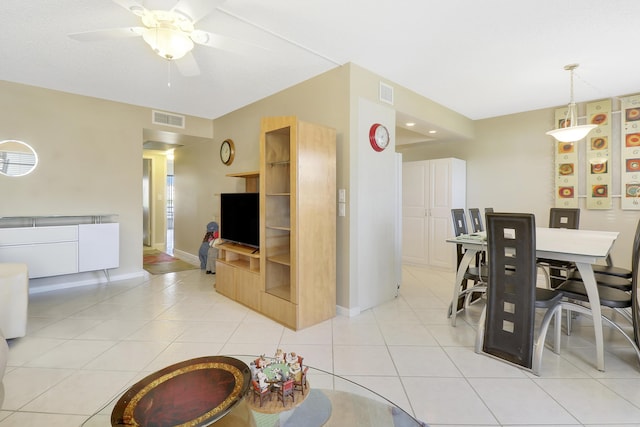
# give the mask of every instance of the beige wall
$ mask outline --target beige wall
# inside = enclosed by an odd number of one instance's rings
[[[106,214],[117,214],[120,225],[120,268],[111,272],[112,279],[142,274],[142,186],[143,128],[151,128],[151,109],[0,81],[0,139],[20,139],[32,145],[39,155],[39,164],[35,172],[25,177],[13,178],[0,176],[0,193],[2,197],[0,216]],[[185,133],[211,137],[211,121],[187,116]],[[56,278],[55,281],[87,281],[92,277],[72,277]]]
[[[259,153],[260,119],[267,116],[296,116],[302,120],[335,128],[337,133],[337,188],[346,188],[348,184],[348,146],[349,112],[348,108],[349,92],[348,79],[349,65],[335,69],[214,120],[214,144],[191,144],[176,151],[175,173],[176,179],[176,204],[180,206],[176,216],[176,249],[196,254],[207,223],[212,220],[219,221],[219,194],[223,192],[244,191],[244,180],[225,176],[229,174],[259,170]],[[337,225],[338,245],[338,274],[344,270],[344,263],[349,261],[346,251],[348,239],[344,230],[348,228],[345,218],[340,218]],[[222,141],[229,138],[234,141],[236,150],[235,159],[231,166],[226,166],[219,160],[219,149]],[[197,224],[196,228],[187,229],[189,224]]]

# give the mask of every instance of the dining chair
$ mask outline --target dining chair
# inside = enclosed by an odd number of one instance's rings
[[[285,399],[287,396],[291,396],[293,402],[295,403],[294,386],[294,379],[292,378],[285,381],[281,382],[280,386],[277,391],[277,396],[278,400],[282,400],[284,407],[285,405]]]
[[[469,216],[471,220],[472,228],[473,233],[479,233],[485,231],[483,223],[482,215],[479,208],[469,208]],[[478,255],[476,264],[482,268],[487,262],[486,252],[482,252]]]
[[[631,279],[632,275],[632,271],[628,269],[620,267],[615,266],[612,260],[611,255],[608,255],[606,259],[606,265],[596,264],[592,265],[594,273],[614,276],[621,277],[627,279]]]
[[[594,276],[598,285],[604,286],[617,289],[626,292],[630,292],[632,287],[631,280],[620,276],[601,273],[596,272],[596,270],[594,267]],[[567,280],[573,280],[582,281],[582,277],[579,271],[575,270],[568,275]],[[592,269],[594,266],[592,264]]]
[[[571,262],[540,258],[537,261],[538,266],[544,273],[548,284],[551,288],[555,288],[561,283],[568,278],[571,273],[575,270],[575,264]],[[580,212],[580,208],[550,208],[549,215],[549,228],[579,229]]]
[[[494,213],[494,208],[490,207],[484,209],[485,219],[485,225],[486,223],[486,215],[489,213]]]
[[[461,310],[471,301],[477,300],[485,291],[488,278],[486,266],[480,266],[480,257],[476,255],[476,266],[469,266],[466,270],[457,303],[457,311]],[[451,209],[453,224],[454,235],[458,237],[465,234],[469,234],[468,231],[465,212],[461,207],[455,209]],[[456,245],[457,255],[457,266],[458,268],[464,254],[461,244]],[[449,316],[452,312],[452,306],[450,306],[448,312]],[[470,288],[468,282],[473,282]]]
[[[469,208],[469,214],[471,221],[472,229],[473,233],[476,233],[484,231],[483,221],[482,220],[482,216],[480,212],[480,209],[476,208]]]
[[[640,305],[638,289],[640,256],[640,219],[637,225],[632,248],[632,268],[631,291],[627,292],[598,284],[599,297],[601,306],[610,308],[632,323],[633,332],[630,336],[624,328],[603,313],[601,318],[620,332],[630,343],[634,349],[640,362]],[[568,313],[567,318],[567,333],[571,333],[571,310],[586,314],[591,316],[591,311],[588,306],[588,296],[583,282],[575,279],[568,279],[556,288],[568,299],[561,304]]]
[[[488,213],[487,218],[487,238],[489,265],[489,286],[486,293],[486,305],[482,312],[476,335],[475,349],[476,353],[485,353],[531,371],[536,375],[540,375],[542,357],[548,328],[551,320],[555,317],[554,352],[558,353],[560,345],[561,309],[562,293],[555,290],[537,288],[536,239],[535,218],[533,214],[517,213]],[[535,340],[536,309],[544,309],[545,313]]]
[[[294,380],[294,390],[299,391],[301,391],[304,396],[305,389],[309,388],[308,387],[307,380],[307,375],[309,367],[307,365],[302,371],[299,381]]]
[[[261,389],[258,383],[254,378],[252,381],[252,389],[251,387],[254,403],[257,397],[258,398],[260,402],[260,407],[262,407],[263,403],[263,402],[268,396],[270,401],[271,399],[271,391],[269,387],[265,388],[266,389]]]

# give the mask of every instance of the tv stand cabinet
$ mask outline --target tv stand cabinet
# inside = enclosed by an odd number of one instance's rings
[[[260,198],[260,252],[245,246],[228,243],[218,245],[215,286],[218,292],[294,330],[302,329],[334,317],[336,310],[336,134],[334,129],[301,121],[293,116],[264,118],[261,122],[260,151],[260,171],[227,175],[246,179],[247,192],[259,190]]]
[[[218,250],[218,258],[216,261],[216,279],[215,283],[216,291],[257,311],[260,311],[260,252],[255,248],[234,243],[226,242],[216,246]]]

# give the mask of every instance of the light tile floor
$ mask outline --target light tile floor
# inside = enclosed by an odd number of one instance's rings
[[[451,292],[453,273],[405,265],[399,298],[350,318],[340,316],[296,333],[214,292],[214,276],[195,270],[143,279],[38,294],[30,296],[28,336],[10,341],[9,363],[4,379],[4,399],[0,413],[0,426],[78,426],[139,379],[160,368],[185,359],[214,354],[241,355],[273,354],[278,347],[304,355],[306,363],[371,388],[431,426],[481,425],[556,426],[640,426],[640,365],[628,343],[606,327],[606,372],[596,371],[591,321],[583,316],[575,321],[572,336],[563,335],[561,356],[545,350],[541,378],[472,351],[475,331],[482,302],[475,304],[459,317],[457,328],[449,326],[445,313]],[[328,376],[311,379],[312,385],[356,392],[355,385]],[[102,411],[105,426],[109,424],[109,406]]]

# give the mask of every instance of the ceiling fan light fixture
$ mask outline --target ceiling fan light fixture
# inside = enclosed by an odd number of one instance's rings
[[[565,70],[570,71],[570,100],[565,118],[560,128],[552,130],[546,132],[546,134],[553,137],[560,142],[573,142],[578,141],[584,138],[594,129],[599,126],[593,124],[581,125],[577,125],[577,108],[574,101],[573,82],[574,71],[580,64],[569,64],[564,67]]]
[[[188,34],[172,28],[158,27],[146,29],[143,33],[143,40],[160,56],[169,60],[174,60],[182,58],[194,48],[194,44]]]

